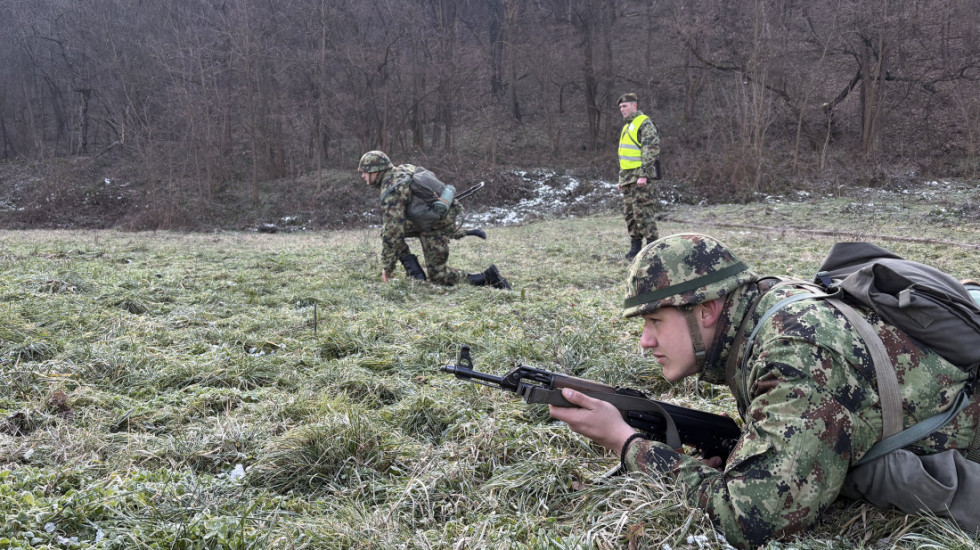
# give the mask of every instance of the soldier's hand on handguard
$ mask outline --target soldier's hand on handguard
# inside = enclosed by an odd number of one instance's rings
[[[637,179],[637,184],[636,182],[637,187],[642,187],[646,185],[648,181],[646,177],[641,177]]]
[[[566,388],[562,390],[562,397],[578,407],[561,407],[549,404],[549,411],[552,417],[565,423],[575,432],[585,436],[606,448],[619,453],[628,438],[636,431],[625,422],[619,410],[613,405],[605,401],[592,398],[577,391]]]

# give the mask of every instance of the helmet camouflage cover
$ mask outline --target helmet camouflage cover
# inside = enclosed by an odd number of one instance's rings
[[[647,245],[636,257],[629,270],[623,316],[627,318],[647,314],[667,305],[679,307],[696,304],[724,297],[745,283],[757,280],[757,276],[724,245],[710,236],[698,234],[678,234],[665,237]]]
[[[367,173],[379,172],[390,169],[393,166],[389,157],[384,152],[377,150],[372,150],[363,154],[359,162],[358,169],[359,172],[369,172]]]

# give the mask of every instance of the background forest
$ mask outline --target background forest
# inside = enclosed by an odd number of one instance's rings
[[[498,374],[517,362],[647,391],[675,404],[735,415],[729,394],[692,381],[668,385],[654,359],[636,353],[639,327],[620,318],[626,237],[621,216],[614,213],[619,94],[634,91],[662,134],[664,202],[674,202],[661,234],[710,228],[765,273],[812,274],[833,242],[845,238],[885,241],[894,252],[975,279],[980,235],[980,29],[978,0],[290,0],[0,0],[0,524],[0,548],[206,549],[495,548],[729,548],[705,515],[668,487],[645,476],[600,477],[618,460],[512,396],[455,380],[437,370],[471,344],[479,368]],[[354,174],[358,156],[374,147],[426,167],[460,188],[485,180],[486,187],[465,201],[468,215],[524,209],[490,236],[453,243],[453,264],[480,269],[493,257],[514,286],[512,293],[467,285],[451,289],[400,278],[384,284],[378,279],[377,198]],[[818,526],[772,549],[976,549],[978,537],[943,521],[839,501]],[[563,201],[577,216],[528,222],[524,211]],[[203,230],[265,227],[314,229],[268,234]],[[60,231],[51,228],[119,228],[125,231]],[[535,195],[537,184],[556,194]]]
[[[661,131],[664,165],[670,182],[719,201],[796,189],[913,184],[928,176],[977,178],[980,135],[980,39],[976,0],[849,0],[728,2],[695,0],[297,0],[283,4],[256,0],[0,0],[0,225],[5,227],[116,226],[134,229],[192,227],[288,214],[301,216],[315,227],[357,224],[351,208],[364,198],[352,171],[361,152],[377,147],[388,151],[396,162],[419,162],[452,182],[489,181],[479,200],[499,203],[517,194],[507,170],[548,167],[606,179],[615,178],[614,145],[622,122],[614,102],[623,91],[635,91]]]

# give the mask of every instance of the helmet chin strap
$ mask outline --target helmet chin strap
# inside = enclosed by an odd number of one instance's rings
[[[702,371],[705,363],[706,356],[706,352],[697,317],[694,312],[694,307],[683,309],[688,326],[695,355],[698,373]]]

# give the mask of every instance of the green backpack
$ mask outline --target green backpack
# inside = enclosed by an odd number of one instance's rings
[[[449,211],[455,198],[456,190],[454,186],[444,184],[429,170],[409,164],[398,167],[412,172],[413,176],[410,184],[412,192],[412,199],[407,207],[406,216],[424,232],[430,231],[436,222],[444,218]],[[382,201],[396,186],[390,186],[380,196]]]

